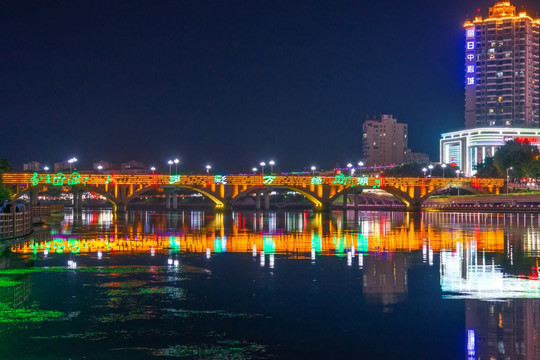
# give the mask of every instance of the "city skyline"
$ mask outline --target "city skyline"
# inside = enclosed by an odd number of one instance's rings
[[[367,116],[391,114],[409,126],[410,142],[416,151],[428,153],[433,160],[437,158],[440,133],[463,128],[463,20],[475,16],[477,8],[484,17],[494,1],[456,2],[451,6],[413,1],[404,9],[396,2],[363,5],[344,3],[293,4],[288,2],[217,4],[184,3],[180,4],[130,3],[97,4],[60,2],[44,5],[27,2],[3,3],[2,8],[4,86],[0,113],[7,144],[1,154],[16,166],[34,160],[51,163],[77,156],[86,168],[99,159],[114,162],[138,160],[167,170],[167,159],[180,156],[184,168],[203,170],[208,162],[218,171],[247,171],[261,162],[273,159],[281,169],[303,169],[312,165],[328,168],[360,160],[362,125]],[[540,11],[540,6],[533,0],[512,3],[532,15]]]

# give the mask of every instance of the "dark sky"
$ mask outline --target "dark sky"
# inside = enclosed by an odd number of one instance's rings
[[[313,164],[326,168],[359,161],[361,154],[361,125],[367,115],[391,114],[409,125],[409,145],[414,151],[427,153],[437,162],[440,133],[459,129],[464,126],[463,21],[480,9],[484,16],[494,1],[478,0],[433,1],[423,0],[395,1],[255,1],[32,1],[8,0],[0,2],[0,119],[2,139],[0,154],[16,166],[34,160],[49,164],[77,156],[84,166],[101,159],[116,162],[136,159],[167,171],[166,160],[179,155],[184,171],[202,171],[206,162],[223,172],[247,171],[260,162],[274,159],[282,170],[302,169]],[[516,6],[534,14],[540,11],[539,0],[521,0]]]

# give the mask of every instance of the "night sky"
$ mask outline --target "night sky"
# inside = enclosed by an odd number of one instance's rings
[[[463,22],[480,8],[484,17],[494,0],[429,1],[425,0],[393,1],[150,1],[0,1],[0,114],[2,142],[0,155],[16,166],[34,160],[50,165],[76,155],[83,168],[98,160],[117,162],[139,160],[167,171],[166,160],[179,155],[183,172],[202,172],[208,162],[221,172],[246,172],[261,161],[275,160],[282,170],[302,169],[314,164],[327,169],[361,160],[361,130],[366,116],[393,114],[398,120],[409,124],[409,146],[416,152],[427,152],[437,162],[440,133],[464,127]],[[519,10],[523,6],[533,15],[540,11],[539,0],[523,0],[513,3]]]

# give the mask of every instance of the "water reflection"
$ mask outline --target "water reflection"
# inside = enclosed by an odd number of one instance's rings
[[[312,284],[306,287],[304,278],[297,280],[310,294],[319,292],[318,278],[329,275],[332,281],[359,291],[359,296],[351,299],[354,304],[375,313],[382,311],[395,314],[414,303],[419,303],[423,294],[411,287],[413,275],[428,291],[435,291],[438,302],[435,308],[450,302],[464,304],[465,337],[461,326],[460,343],[466,359],[539,359],[540,338],[536,336],[540,322],[540,291],[538,271],[540,216],[528,214],[432,213],[415,214],[383,212],[336,212],[329,215],[315,214],[308,211],[275,213],[247,212],[214,215],[201,211],[166,213],[138,211],[116,217],[109,211],[87,211],[77,216],[67,213],[62,221],[48,226],[30,237],[13,243],[12,250],[15,254],[28,257],[42,267],[47,267],[59,257],[76,273],[109,266],[121,257],[152,262],[152,271],[157,278],[160,272],[167,272],[167,287],[153,286],[152,293],[177,294],[178,299],[186,299],[183,290],[173,286],[185,271],[185,259],[193,254],[206,265],[241,259],[233,256],[246,254],[249,259],[236,270],[245,276],[248,285],[255,282],[262,288],[279,289],[287,286],[297,274],[291,268],[290,262],[294,262],[296,271],[306,271]],[[141,295],[136,282],[128,286],[117,279],[108,283],[107,287],[129,288],[132,293]],[[112,304],[123,301],[137,309],[137,300],[119,300],[119,293],[115,290],[108,301]],[[421,282],[421,277],[434,278],[434,282]],[[342,274],[351,274],[350,278],[344,279]],[[231,261],[228,267],[238,266]]]

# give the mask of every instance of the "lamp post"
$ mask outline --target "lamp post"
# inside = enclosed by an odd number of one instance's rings
[[[264,174],[264,168],[266,164],[265,162],[261,162],[260,165],[262,169],[261,172],[263,176]]]
[[[314,175],[314,170],[315,172],[316,168],[315,166],[311,166],[312,175]]]
[[[149,169],[151,170],[153,175],[155,174],[155,172],[156,168],[153,166]]]
[[[45,172],[48,172],[49,168],[48,166],[45,166],[44,169]]]
[[[257,168],[258,167],[253,167],[252,169],[254,176],[256,174]]]
[[[348,163],[347,166],[347,167],[349,170],[349,175],[352,175],[352,165],[353,167],[352,163]]]
[[[70,173],[74,167],[74,165],[73,164],[78,161],[77,158],[74,157],[70,159],[69,158],[68,162],[70,165]]]
[[[169,174],[172,175],[172,166],[173,162],[174,161],[170,160],[167,162],[169,165],[170,170]]]
[[[275,163],[272,159],[269,163],[269,164],[271,168],[271,175],[273,175],[273,167],[275,164]]]
[[[429,171],[429,176],[432,177],[432,173],[433,165],[430,164],[428,167]]]
[[[100,174],[101,172],[103,168],[103,167],[101,164],[97,166],[97,168],[99,172]]]
[[[207,164],[209,165],[206,165],[206,171],[208,175],[211,168],[211,165]]]
[[[428,169],[424,168],[422,169],[424,178],[426,177],[426,174],[427,170]]]
[[[459,183],[460,175],[461,171],[460,170],[456,170],[457,182],[457,194],[458,198],[460,196],[460,192]]]
[[[506,186],[507,184],[506,194],[508,197],[509,193],[509,170],[513,170],[513,167],[510,167],[506,169]]]
[[[178,164],[180,161],[177,157],[175,160],[174,158],[175,170],[175,175],[178,175]]]
[[[443,174],[443,179],[445,176],[445,169],[447,165],[446,165],[444,162],[441,166]]]

